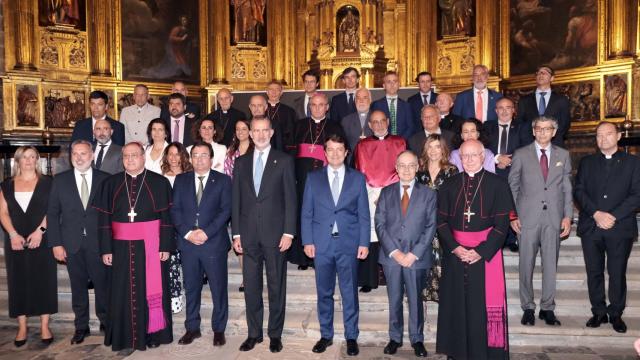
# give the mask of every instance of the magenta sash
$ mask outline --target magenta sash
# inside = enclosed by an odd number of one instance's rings
[[[506,295],[504,275],[503,258],[502,251],[500,249],[489,262],[485,260],[485,297],[487,317],[487,332],[488,346],[490,347],[507,349],[506,332]],[[474,232],[465,232],[453,230],[454,239],[461,245],[466,247],[473,248],[486,241],[488,234],[493,229],[492,227],[482,231]]]
[[[112,230],[114,240],[120,240],[129,241],[142,239],[144,241],[145,253],[146,289],[146,298],[148,305],[149,312],[148,333],[153,333],[161,330],[166,327],[166,323],[162,305],[162,291],[161,268],[159,254],[160,232],[160,220],[151,221],[130,223],[116,222],[112,222]]]
[[[328,163],[324,150],[323,146],[304,143],[298,145],[298,149],[297,158],[310,158],[322,161],[325,167]]]

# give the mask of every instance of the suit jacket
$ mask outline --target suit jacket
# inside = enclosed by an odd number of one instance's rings
[[[183,250],[190,247],[211,253],[226,254],[230,248],[230,241],[227,229],[227,224],[231,215],[231,197],[232,185],[230,177],[211,169],[198,206],[196,196],[195,173],[192,171],[178,175],[175,180],[173,188],[173,202],[170,210],[172,221],[175,227],[178,239],[177,244],[178,249]],[[208,239],[203,245],[196,245],[185,239],[185,235],[195,227],[197,219],[198,227],[205,232]]]
[[[460,92],[456,97],[452,113],[463,118],[464,119],[475,118],[474,92],[474,88],[473,88]],[[500,93],[487,88],[488,90],[488,98],[487,115],[485,121],[497,121],[497,115],[495,111],[497,101],[504,96]]]
[[[389,185],[382,189],[375,212],[375,227],[381,248],[378,261],[381,265],[395,265],[400,266],[390,255],[392,251],[399,250],[405,253],[411,252],[418,258],[411,267],[415,269],[430,269],[432,262],[432,243],[436,230],[436,193],[427,187],[415,181],[409,200],[409,206],[405,217],[401,212],[401,183],[397,182]]]
[[[405,101],[398,97],[397,100],[396,108],[397,134],[393,135],[400,135],[407,141],[415,132],[413,117],[410,105]],[[383,111],[387,117],[390,117],[388,104],[386,97],[382,97],[382,98],[372,103],[370,111],[379,110]],[[391,123],[389,119],[389,130],[391,130]]]
[[[328,178],[328,166],[309,173],[305,185],[301,214],[301,229],[303,245],[314,245],[316,253],[334,255],[329,251],[333,248],[330,243],[337,240],[331,236],[333,224],[337,222],[337,227],[340,234],[340,245],[338,251],[348,254],[356,255],[359,246],[369,248],[371,228],[368,198],[364,175],[356,170],[346,167],[344,178],[337,205],[334,203]]]
[[[139,112],[136,104],[123,108],[120,117],[120,122],[124,123],[125,131],[125,143],[128,143],[132,141],[138,141],[145,145],[148,143],[147,130],[148,124],[154,119],[159,118],[161,110],[159,107],[146,103]]]
[[[92,173],[90,188],[90,195],[86,211],[83,207],[73,168],[57,175],[53,179],[47,210],[48,227],[47,232],[49,247],[62,246],[68,254],[76,254],[81,248],[99,254],[98,235],[97,210],[90,205],[99,189],[103,180],[109,177],[109,174],[95,169],[91,169]],[[86,236],[82,235],[86,232]]]
[[[426,138],[426,134],[424,130],[415,133],[408,141],[409,149],[418,155],[418,157],[421,155]],[[452,144],[454,133],[451,131],[441,128],[441,134],[440,134],[442,138],[445,142],[449,149],[452,149]]]
[[[488,147],[495,155],[497,158],[499,151],[499,137],[502,130],[497,121],[493,121],[485,123],[484,127],[488,140]],[[508,129],[507,144],[507,154],[513,154],[517,149],[521,147],[521,131],[523,130],[521,124],[514,120],[512,120]],[[507,167],[506,169],[501,169],[496,166],[495,173],[506,178],[508,175],[511,167]]]
[[[414,121],[414,128],[419,130],[422,126],[421,117],[421,111],[424,105],[421,93],[419,92],[409,97],[407,101],[411,107]],[[429,104],[435,104],[436,98],[438,94],[431,89],[429,99]]]
[[[558,128],[555,136],[552,140],[553,144],[564,148],[564,140],[569,130],[571,121],[570,116],[570,106],[568,98],[553,91],[550,94],[549,102],[546,106],[544,115],[555,118],[558,122]],[[527,131],[522,131],[522,145],[531,144],[534,140],[532,129],[532,121],[539,116],[535,93],[522,97],[518,102],[517,119]]]
[[[235,133],[235,127],[238,120],[246,120],[248,119],[245,114],[241,111],[231,106],[227,112],[228,118],[228,122],[225,124],[222,123],[222,110],[218,107],[214,112],[210,113],[203,118],[206,119],[213,120],[214,123],[220,127],[220,131],[222,131],[222,140],[219,142],[228,147],[230,146],[233,140]]]
[[[354,102],[351,107],[348,103],[347,92],[343,92],[339,94],[332,97],[330,107],[330,120],[335,122],[340,123],[343,118],[348,115],[357,111],[355,104],[355,92],[354,95]]]
[[[573,209],[572,198],[571,169],[571,159],[568,151],[555,145],[551,145],[551,152],[549,160],[549,170],[547,180],[544,180],[535,148],[535,142],[519,149],[515,152],[508,180],[516,207],[517,213],[523,227],[531,227],[539,223],[544,211],[548,211],[552,219],[558,219],[554,226],[560,227],[561,218],[572,218]],[[546,205],[547,210],[543,210]]]
[[[365,120],[364,129],[361,127],[359,113],[355,112],[344,117],[341,122],[341,125],[346,137],[351,156],[354,154],[356,146],[360,139],[360,136],[364,134],[365,138],[366,137],[373,135],[373,132],[369,126],[367,121]],[[367,114],[367,120],[368,118],[368,112]]]
[[[182,143],[185,147],[188,146],[193,145],[194,142],[191,136],[191,131],[193,126],[201,117],[201,110],[199,105],[191,102],[187,102],[185,114],[185,119],[184,138],[182,139]],[[166,126],[168,130],[168,142],[171,142],[173,128],[171,122],[171,116],[168,110],[167,104],[161,107],[161,111],[160,118],[164,121]],[[190,117],[187,115],[193,115]]]
[[[109,174],[115,174],[124,171],[124,168],[122,154],[122,146],[115,144],[112,140],[112,142],[103,158],[101,166],[100,171],[105,172]],[[92,165],[95,169],[95,159],[92,163]],[[95,153],[95,148],[99,145],[95,144],[93,149]]]
[[[440,128],[452,131],[454,134],[460,131],[459,127],[461,122],[465,119],[452,113],[448,113],[444,118],[441,118],[440,127]]]
[[[633,155],[618,151],[613,155],[611,167],[608,173],[603,171],[605,164],[604,156],[600,153],[583,157],[579,165],[577,175],[575,179],[574,196],[576,204],[579,208],[579,218],[577,230],[577,234],[582,237],[606,235],[621,239],[635,238],[638,234],[635,209],[640,207],[640,159]],[[608,230],[604,230],[597,227],[592,215],[598,210],[608,212],[616,218],[614,226]]]
[[[296,113],[297,117],[297,119],[302,119],[308,117],[306,109],[304,105],[305,97],[306,97],[306,93],[301,96],[294,99],[293,102],[294,106],[293,107]]]
[[[94,145],[96,142],[93,135],[93,122],[91,117],[88,117],[77,122],[74,127],[71,138],[71,143],[76,140],[82,139],[90,142]],[[125,130],[123,124],[107,116],[106,118],[110,123],[113,130],[112,141],[120,146],[124,146],[125,142]]]
[[[253,179],[253,151],[237,158],[234,165],[232,200],[232,232],[234,236],[240,235],[243,248],[260,246],[277,247],[283,234],[296,235],[298,204],[297,200],[295,175],[293,158],[286,154],[271,147],[268,157],[264,163],[264,170],[258,195],[255,190]]]

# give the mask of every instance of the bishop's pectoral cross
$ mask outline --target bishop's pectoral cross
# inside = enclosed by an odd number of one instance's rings
[[[135,216],[137,216],[137,213],[133,210],[135,209],[131,208],[129,213],[127,214],[129,218],[129,220],[131,223],[135,221],[134,220]]]
[[[466,221],[469,222],[470,222],[471,218],[472,215],[476,215],[476,213],[472,212],[471,213],[470,205],[465,212],[462,214],[467,217]]]

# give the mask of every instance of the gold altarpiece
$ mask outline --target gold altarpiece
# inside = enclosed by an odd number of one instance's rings
[[[510,49],[512,45],[510,29],[510,0],[466,0],[474,17],[471,34],[438,35],[442,12],[438,0],[263,0],[266,17],[266,44],[241,41],[231,45],[230,0],[195,0],[197,5],[199,49],[195,55],[199,60],[199,80],[189,86],[190,96],[200,99],[204,109],[211,109],[220,87],[249,91],[262,90],[270,79],[281,80],[288,89],[301,89],[301,74],[308,69],[316,69],[321,75],[321,89],[341,87],[339,76],[344,67],[353,66],[362,71],[361,84],[368,87],[380,87],[385,70],[397,70],[403,87],[416,86],[415,75],[424,69],[434,74],[436,90],[455,93],[470,86],[470,75],[474,64],[486,64],[491,70],[490,87],[511,93],[536,86],[533,74],[512,76]],[[114,100],[109,114],[117,120],[121,96],[131,93],[136,82],[123,77],[122,0],[87,0],[85,4],[86,29],[65,25],[40,25],[39,0],[8,0],[3,2],[4,20],[5,66],[3,80],[3,138],[39,136],[46,127],[63,138],[70,133],[78,114],[88,114],[88,93],[95,89],[103,90]],[[597,8],[597,57],[594,65],[557,71],[554,85],[590,82],[593,97],[605,100],[608,76],[624,77],[626,113],[615,121],[640,118],[640,67],[636,57],[640,52],[638,32],[638,2],[629,0],[590,0]],[[599,106],[598,116],[571,124],[573,133],[592,131],[595,124],[606,115],[604,106]],[[146,81],[154,100],[169,93],[171,82]],[[49,98],[64,99],[64,118],[48,118],[53,106],[45,100]]]

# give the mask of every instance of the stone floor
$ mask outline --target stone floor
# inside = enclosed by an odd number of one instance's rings
[[[122,359],[135,360],[158,359],[241,359],[250,360],[275,359],[279,360],[298,359],[310,360],[321,359],[347,359],[345,344],[335,344],[322,355],[312,353],[311,349],[315,339],[284,337],[284,351],[278,354],[271,354],[268,350],[268,340],[259,345],[252,351],[244,354],[236,350],[244,338],[240,336],[228,337],[226,346],[219,348],[214,348],[211,343],[211,336],[205,335],[189,346],[179,346],[176,341],[172,344],[145,351],[137,351],[129,355],[114,353],[108,348],[102,345],[103,336],[92,336],[87,338],[83,344],[70,346],[71,330],[66,327],[52,327],[56,340],[48,348],[44,348],[39,341],[39,333],[32,326],[27,345],[17,350],[13,344],[16,327],[4,325],[0,327],[0,360],[24,360],[28,359],[41,360],[55,359],[66,360],[86,359],[95,360]],[[582,347],[547,347],[543,346],[533,347],[512,347],[511,360],[591,360],[638,359],[630,343],[626,350]],[[407,343],[395,356],[383,355],[382,346],[361,344],[359,359],[416,359]],[[435,344],[427,344],[427,348],[430,352],[428,359],[445,359],[445,357],[432,354]]]

